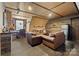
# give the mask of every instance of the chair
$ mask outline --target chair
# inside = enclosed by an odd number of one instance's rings
[[[25,29],[20,29],[16,36],[18,38],[22,38],[26,37],[26,34]]]

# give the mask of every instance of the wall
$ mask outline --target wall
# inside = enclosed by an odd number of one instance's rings
[[[2,33],[3,25],[3,3],[0,2],[0,33]],[[1,55],[1,38],[0,40],[0,57]]]
[[[67,24],[71,24],[71,20],[69,19],[53,19],[55,20],[50,20],[47,25],[46,28],[48,33],[49,32],[54,33],[60,31],[61,31],[61,25]]]
[[[3,8],[3,4],[4,3],[0,2],[0,34],[2,32],[3,24],[3,10],[4,12]]]
[[[46,28],[48,32],[54,33],[60,31],[61,31],[61,25],[66,24],[70,24],[71,30],[70,29],[71,33],[69,37],[71,36],[70,40],[74,40],[78,42],[79,42],[79,17],[74,17],[76,18],[68,18],[70,19],[66,18],[68,19],[63,18],[65,19],[60,19],[50,20],[47,25]]]
[[[30,32],[33,32],[37,34],[43,34],[43,30],[45,30],[45,26],[47,22],[47,20],[46,19],[41,17],[42,18],[35,16],[33,17],[32,18],[31,24],[30,27]]]
[[[12,20],[13,20],[12,17],[12,12],[8,10],[6,10],[6,19],[4,20],[7,20],[7,27],[9,30],[13,30],[14,28]]]
[[[26,31],[29,32],[30,32],[30,23],[32,19],[33,18],[28,18],[27,20]]]
[[[26,32],[29,32],[30,20],[31,22],[32,16],[28,17],[19,16],[15,15],[12,15],[12,18],[21,19],[23,19],[25,21],[26,25]]]
[[[73,37],[73,41],[75,39],[77,39],[75,40],[79,42],[79,18],[73,18],[72,21],[72,29],[73,33],[74,33],[72,37]]]

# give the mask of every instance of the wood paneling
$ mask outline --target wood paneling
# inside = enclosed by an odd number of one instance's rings
[[[42,34],[44,29],[45,29],[45,24],[46,26],[47,20],[46,19],[37,17],[35,16],[34,18],[33,16],[30,27],[30,32],[35,32],[37,34]]]
[[[52,18],[56,18],[64,16],[68,16],[76,14],[78,14],[78,11],[75,6],[73,2],[34,2],[30,3],[32,2],[26,2],[28,3],[24,2],[26,3],[23,2],[19,3],[19,6],[20,10],[19,11],[23,13],[27,13],[33,15],[39,16],[43,16],[49,18],[47,17],[49,13],[52,13],[53,17],[52,15]],[[18,6],[18,3],[17,2],[13,3],[15,2],[6,2],[5,5],[7,9],[11,10],[14,15],[16,13],[15,10],[17,11],[18,9],[17,10]],[[29,12],[28,6],[31,6],[32,8],[31,12],[30,10]]]
[[[71,24],[71,21],[68,19],[57,19],[49,21],[46,27],[47,31],[50,32],[54,33],[60,31],[61,31],[61,25],[67,24]]]
[[[79,18],[73,18],[72,20],[70,19],[57,19],[49,21],[46,27],[47,31],[53,33],[60,31],[61,31],[61,25],[66,24],[70,24],[71,30],[70,29],[71,32],[70,37],[71,35],[71,39],[69,40],[79,41]]]
[[[62,3],[63,2],[53,2],[55,3],[51,2],[36,2],[36,3],[45,7],[49,9],[53,8]]]
[[[73,35],[73,39],[75,39],[79,41],[79,18],[74,18],[76,19],[72,19],[72,23]]]
[[[58,8],[52,9],[52,10],[58,13],[59,14],[60,14],[64,16],[73,15],[77,13],[78,13],[76,9],[76,8],[73,3],[69,2],[68,2],[64,4],[57,7]]]
[[[7,28],[10,30],[14,30],[15,27],[13,23],[12,15],[11,11],[7,10],[6,11],[6,19],[8,23],[7,24]]]

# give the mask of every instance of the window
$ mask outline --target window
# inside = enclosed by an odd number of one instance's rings
[[[79,11],[79,2],[75,2],[78,9]]]
[[[16,20],[16,30],[19,30],[24,28],[23,25],[24,21],[23,23],[23,20]]]

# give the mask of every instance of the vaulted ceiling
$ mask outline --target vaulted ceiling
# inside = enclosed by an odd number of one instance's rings
[[[17,11],[19,10],[19,14],[18,15],[20,15],[25,16],[23,15],[28,16],[35,16],[33,15],[43,16],[49,18],[48,16],[50,13],[51,15],[52,13],[51,18],[55,18],[67,16],[78,14],[78,8],[77,10],[76,6],[74,2],[6,2],[5,4],[4,2],[6,9],[7,9],[11,10],[13,14],[16,14],[17,16]],[[32,10],[27,9],[30,8]],[[29,7],[29,6],[30,6],[31,7]]]

